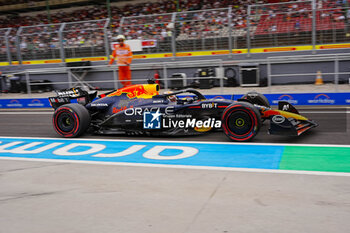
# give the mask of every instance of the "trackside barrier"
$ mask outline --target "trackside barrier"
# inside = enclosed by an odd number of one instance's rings
[[[279,101],[287,101],[294,105],[350,105],[350,92],[348,93],[302,93],[280,94],[265,94],[271,105],[277,105]],[[7,108],[51,108],[48,98],[37,98],[35,99],[0,99],[0,108],[4,109]],[[208,99],[216,98],[214,99],[232,99],[236,100],[242,97],[242,95],[204,95]],[[179,97],[185,97],[184,95]]]

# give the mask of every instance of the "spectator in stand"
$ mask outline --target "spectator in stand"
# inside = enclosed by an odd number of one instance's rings
[[[301,27],[300,22],[298,19],[295,24],[295,29],[296,31],[300,31]]]

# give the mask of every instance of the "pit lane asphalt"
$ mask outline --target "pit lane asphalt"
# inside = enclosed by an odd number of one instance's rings
[[[265,173],[160,168],[80,164],[49,162],[0,160],[0,232],[9,233],[63,233],[127,233],[254,233],[258,232],[281,233],[309,232],[307,233],[345,233],[350,229],[350,186],[349,177],[318,175]],[[305,108],[305,115],[319,122],[320,126],[301,137],[295,138],[266,135],[267,121],[253,142],[277,142],[331,144],[349,144],[349,124],[344,125],[349,119],[349,114],[344,114],[345,109],[323,109]],[[51,125],[51,113],[46,110],[30,110],[26,113],[22,110],[1,110],[0,115],[0,136],[31,137],[49,137],[58,138]],[[229,142],[221,131],[210,134],[195,137],[177,138],[170,138],[170,140],[192,140]],[[84,135],[84,138],[146,139],[169,140],[169,138],[131,137]]]
[[[350,108],[338,107],[333,108],[327,107],[297,107],[301,114],[317,122],[319,126],[310,130],[299,137],[295,137],[275,135],[268,135],[267,130],[269,124],[267,120],[263,125],[258,135],[254,138],[252,142],[257,143],[282,143],[305,144],[335,144],[346,145],[350,144]],[[61,138],[55,132],[52,126],[52,109],[32,110],[26,110],[16,109],[14,110],[0,110],[0,136],[19,137],[36,137]],[[229,142],[231,141],[226,137],[222,131],[218,131],[196,136],[178,137],[156,137],[108,135],[85,135],[80,138],[110,139],[147,140],[162,140],[183,141],[181,140],[192,141]]]

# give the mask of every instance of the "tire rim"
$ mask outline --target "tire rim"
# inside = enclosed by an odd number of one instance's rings
[[[232,113],[231,113],[229,117],[228,118],[228,127],[231,132],[235,135],[240,136],[246,135],[252,130],[253,126],[253,120],[250,115],[246,112],[242,111],[237,111]]]
[[[64,113],[60,113],[57,118],[57,125],[60,130],[66,133],[69,133],[73,131],[75,127],[75,122],[74,118],[71,114],[67,112],[62,112]]]

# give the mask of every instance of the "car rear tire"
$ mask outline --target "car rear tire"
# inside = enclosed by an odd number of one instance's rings
[[[240,102],[229,105],[224,111],[222,117],[222,127],[227,137],[234,141],[238,141],[242,142],[244,141],[248,141],[254,138],[258,133],[260,129],[261,125],[261,117],[259,112],[252,104],[244,102]]]
[[[53,116],[53,125],[55,130],[60,136],[69,138],[72,137],[76,137],[80,136],[89,128],[90,122],[90,115],[88,110],[83,106],[79,104],[66,104],[59,107],[55,112]]]
[[[259,105],[263,106],[268,107],[270,108],[270,104],[268,100],[263,94],[253,91],[254,92],[249,92],[245,94],[242,98],[243,99],[247,99],[250,103]]]

